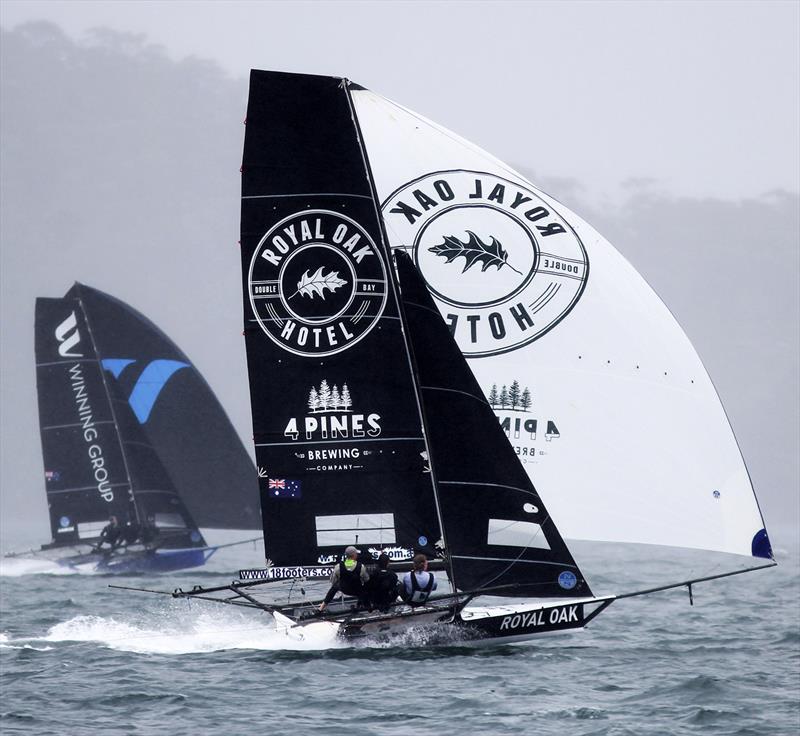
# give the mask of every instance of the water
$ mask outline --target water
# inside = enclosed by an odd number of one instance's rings
[[[253,565],[253,551],[222,551],[208,569],[146,579],[47,573],[40,563],[3,560],[1,585],[0,666],[2,681],[1,734],[94,734],[103,731],[138,734],[259,733],[300,735],[322,733],[401,735],[420,728],[430,733],[623,735],[666,734],[794,735],[800,732],[800,566],[796,552],[779,552],[780,567],[695,586],[695,607],[691,607],[684,589],[616,602],[583,632],[544,637],[524,646],[499,645],[476,649],[458,642],[426,647],[412,634],[398,646],[346,644],[326,634],[295,642],[276,632],[268,615],[209,603],[109,590],[108,582],[170,590],[177,585],[226,583],[240,563]],[[586,551],[580,554],[597,593],[646,587],[660,578],[676,580],[681,566],[617,551],[612,562]]]

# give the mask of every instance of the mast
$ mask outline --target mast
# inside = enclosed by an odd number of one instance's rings
[[[399,295],[395,269],[392,259],[390,245],[383,218],[377,206],[378,195],[367,152],[364,146],[362,134],[350,91],[351,81],[344,79],[342,86],[345,92],[358,139],[358,143],[371,190],[376,218],[379,224],[382,246],[388,262],[391,289],[398,303],[401,328],[409,369],[412,375],[416,405],[419,412],[431,476],[431,488],[434,498],[441,535],[442,545],[446,555],[445,561],[451,585],[454,591],[457,589],[454,569],[448,549],[438,489],[436,466],[428,438],[426,413],[420,395],[419,374],[407,334],[407,320],[404,303]]]
[[[95,358],[97,362],[99,371],[111,413],[116,437],[118,442],[127,481],[129,502],[133,507],[137,523],[141,524],[142,520],[137,500],[133,491],[133,485],[127,455],[121,435],[115,407],[115,402],[109,390],[108,381],[97,347],[88,313],[84,306],[79,289],[76,289],[77,295],[77,301],[83,314]]]

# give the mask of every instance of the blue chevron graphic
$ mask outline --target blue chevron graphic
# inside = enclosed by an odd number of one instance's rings
[[[136,382],[129,397],[128,402],[140,424],[146,423],[149,417],[153,407],[165,385],[172,375],[181,369],[191,367],[187,363],[179,361],[163,359],[157,359],[150,362],[144,369]],[[111,358],[101,360],[103,368],[111,373],[115,378],[119,378],[123,371],[130,365],[138,361],[130,359]]]

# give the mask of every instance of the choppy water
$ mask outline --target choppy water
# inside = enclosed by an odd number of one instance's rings
[[[779,553],[780,567],[696,586],[694,608],[682,590],[616,602],[585,631],[542,638],[524,646],[499,646],[477,649],[455,642],[445,646],[422,646],[412,636],[400,646],[347,645],[325,635],[296,643],[275,632],[268,615],[211,604],[108,590],[108,582],[168,589],[196,581],[205,585],[228,582],[239,564],[253,565],[252,553],[230,550],[206,570],[147,579],[47,574],[37,562],[5,561],[1,568],[0,670],[2,685],[0,731],[4,734],[93,734],[101,732],[144,734],[362,734],[399,735],[422,729],[429,733],[617,735],[668,734],[794,735],[800,732],[800,568],[797,551]],[[618,552],[615,567],[587,552],[595,593],[635,589],[678,577],[680,568]],[[692,575],[714,571],[693,569]]]

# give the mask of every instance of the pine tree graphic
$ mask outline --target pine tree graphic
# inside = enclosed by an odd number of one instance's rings
[[[518,380],[514,380],[510,388],[508,397],[510,405],[512,410],[516,409],[520,399],[520,388]]]
[[[331,393],[331,400],[332,408],[338,410],[341,405],[341,398],[338,387],[335,383]]]
[[[528,387],[525,387],[520,399],[520,405],[522,410],[526,411],[530,408],[532,403],[531,399],[531,395]]]
[[[351,397],[346,382],[342,388],[341,400],[342,404],[342,409],[345,411],[349,411],[352,405]]]
[[[312,413],[316,413],[318,411],[320,403],[318,393],[315,387],[312,387],[309,396],[308,405]]]
[[[506,408],[509,402],[509,398],[507,388],[505,385],[503,385],[500,393],[499,400],[501,408]]]
[[[328,411],[331,407],[331,391],[326,380],[324,378],[321,382],[319,392],[319,406],[322,411]]]
[[[488,402],[493,409],[497,406],[498,399],[497,384],[493,384],[488,396]]]

